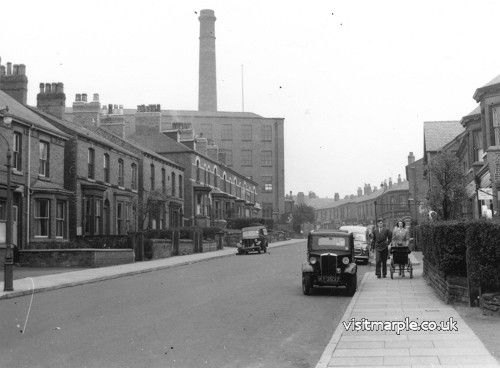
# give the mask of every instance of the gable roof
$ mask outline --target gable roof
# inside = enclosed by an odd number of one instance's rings
[[[47,119],[47,121],[52,122],[50,125],[54,124],[62,126],[75,134],[86,137],[96,142],[97,142],[133,157],[138,158],[137,155],[122,147],[106,139],[100,135],[80,125],[66,120],[62,120],[52,115],[38,109],[34,107],[29,107],[33,112]]]
[[[110,131],[97,126],[94,130],[97,134],[101,133],[102,134],[110,139],[114,139],[120,141],[138,151],[140,151],[159,160],[167,163],[172,166],[184,171],[184,168],[178,164],[170,160],[164,156],[159,154],[152,150],[147,148],[140,144],[131,140],[119,136]]]
[[[500,83],[500,75],[498,75],[487,83],[481,87],[477,89],[476,90],[473,96],[473,97],[478,103],[484,93],[492,87],[494,86],[498,87]]]
[[[23,105],[3,91],[0,90],[0,108],[9,107],[8,115],[12,117],[15,120],[19,120],[22,122],[29,124],[33,124],[37,128],[56,135],[62,137],[67,138],[67,135],[62,131],[58,129],[38,115],[32,111],[31,111],[30,107]]]
[[[257,182],[230,168],[220,162],[200,153],[200,152],[193,150],[183,144],[176,141],[160,132],[151,130],[147,130],[140,133],[131,134],[126,138],[140,145],[145,145],[154,151],[160,154],[179,153],[190,153],[204,158],[217,164],[221,168],[226,171],[245,178],[244,180],[257,186],[259,186]]]
[[[451,141],[461,133],[464,131],[464,127],[460,123],[459,121],[429,121],[424,123],[424,152],[435,152]]]

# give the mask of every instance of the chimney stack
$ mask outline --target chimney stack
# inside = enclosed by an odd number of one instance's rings
[[[408,165],[410,165],[414,163],[415,162],[415,158],[413,152],[410,152],[408,156]]]
[[[339,201],[340,198],[339,193],[335,193],[334,196],[334,201]]]
[[[101,122],[101,106],[99,101],[94,100],[89,102],[87,98],[88,95],[85,92],[80,94],[76,94],[75,99],[73,103],[73,122],[85,126],[100,126]]]
[[[6,93],[20,103],[24,105],[27,103],[27,98],[28,80],[26,76],[26,68],[24,64],[18,64],[12,65],[12,63],[8,61],[7,65],[6,72],[4,67],[1,68],[0,77],[0,89]]]
[[[200,42],[199,51],[199,88],[198,111],[217,111],[216,61],[215,42],[215,24],[216,18],[214,15],[214,11],[209,9],[205,9],[200,12],[199,20],[200,22],[200,34],[199,38]]]
[[[37,107],[38,109],[54,116],[59,119],[63,119],[65,111],[65,104],[66,98],[64,92],[64,87],[63,83],[40,83],[40,91],[37,95]]]
[[[357,192],[357,196],[360,197],[363,195],[363,191],[362,191],[361,187],[358,187]]]
[[[401,174],[398,174],[398,178],[397,181],[399,185],[402,181],[401,176]]]
[[[391,188],[393,183],[392,180],[392,178],[389,178],[389,188]]]

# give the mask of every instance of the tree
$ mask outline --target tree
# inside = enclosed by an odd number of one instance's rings
[[[293,220],[293,228],[295,232],[300,232],[301,226],[305,223],[314,223],[315,217],[314,208],[310,206],[304,204],[300,204],[296,206],[295,205],[292,216]]]
[[[466,197],[466,193],[463,181],[463,174],[457,157],[452,152],[440,152],[430,161],[429,172],[431,176],[430,187],[428,193],[428,202],[430,209],[436,211],[439,217],[444,220],[453,219],[458,219],[461,215],[462,204]]]
[[[139,201],[138,206],[139,229],[144,229],[149,228],[153,219],[158,219],[161,212],[164,208],[169,196],[165,194],[158,190],[150,192],[144,192],[143,196],[142,201]]]
[[[310,199],[316,199],[317,197],[318,196],[314,193],[316,192],[310,191],[309,190],[308,197]]]

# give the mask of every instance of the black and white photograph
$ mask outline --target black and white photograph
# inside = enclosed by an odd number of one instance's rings
[[[112,1],[17,0],[1,3],[0,43],[0,368],[195,368],[500,367],[500,49],[494,41],[499,29],[500,2],[493,0],[351,0],[260,0]]]

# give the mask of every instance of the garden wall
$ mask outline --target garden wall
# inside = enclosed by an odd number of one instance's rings
[[[34,267],[102,267],[129,263],[133,263],[135,258],[133,249],[28,249],[26,250],[19,250],[19,261],[21,266]]]

